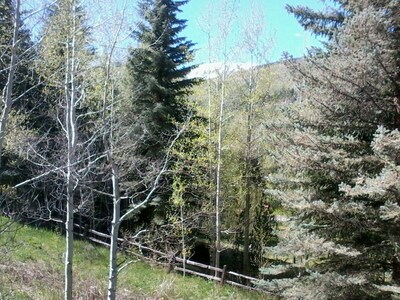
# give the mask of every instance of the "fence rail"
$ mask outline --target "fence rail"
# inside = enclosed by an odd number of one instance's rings
[[[133,246],[137,247],[140,251],[145,250],[150,252],[158,256],[158,259],[152,260],[157,263],[168,266],[168,272],[173,270],[194,275],[215,281],[221,284],[227,284],[241,288],[257,291],[265,292],[252,283],[259,280],[259,279],[231,271],[227,271],[227,267],[226,265],[222,268],[218,268],[213,266],[204,264],[186,259],[173,255],[165,253],[126,239],[118,238],[118,240],[121,244]],[[73,225],[86,233],[78,232],[74,232],[74,234],[98,244],[108,247],[110,247],[109,243],[98,238],[110,240],[112,236],[92,229],[86,230],[81,226],[77,224]],[[197,268],[197,271],[176,265],[176,262],[180,263],[184,266],[192,266]],[[139,255],[135,253],[138,257],[149,259],[142,254]],[[209,275],[210,271],[214,271],[215,275]],[[161,262],[160,259],[166,260],[168,262]]]

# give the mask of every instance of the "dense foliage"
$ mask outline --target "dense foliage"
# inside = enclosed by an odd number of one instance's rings
[[[144,0],[139,3],[139,13],[144,19],[137,24],[137,30],[133,31],[133,36],[138,42],[138,47],[131,50],[128,64],[128,68],[131,79],[132,99],[132,118],[137,129],[144,133],[143,142],[138,153],[150,157],[162,156],[168,140],[176,131],[176,124],[185,121],[188,115],[188,105],[185,98],[190,94],[190,89],[195,83],[195,79],[187,79],[186,77],[193,67],[188,65],[193,57],[193,43],[180,36],[181,31],[186,27],[186,21],[179,19],[176,14],[180,12],[180,6],[188,2],[186,1],[158,0]]]
[[[269,191],[280,199],[284,207],[294,215],[281,235],[279,245],[269,250],[279,258],[292,257],[294,262],[284,265],[275,262],[263,272],[272,276],[279,274],[284,277],[291,274],[290,278],[273,280],[265,284],[290,299],[301,297],[305,299],[352,299],[387,298],[391,292],[398,292],[399,277],[398,240],[395,233],[399,230],[397,221],[398,193],[398,162],[397,158],[399,116],[398,103],[400,81],[399,72],[400,53],[399,47],[399,7],[397,1],[341,1],[338,10],[345,11],[345,20],[339,20],[342,25],[330,27],[333,33],[326,52],[316,51],[303,62],[298,63],[289,61],[290,68],[296,74],[301,102],[294,104],[287,115],[287,131],[283,130],[285,137],[275,139],[282,164],[279,190]],[[293,10],[302,21],[310,11]],[[318,33],[322,31],[318,28],[311,28]]]

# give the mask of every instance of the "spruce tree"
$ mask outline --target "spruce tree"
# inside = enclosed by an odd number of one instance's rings
[[[139,201],[145,195],[148,188],[164,163],[165,154],[178,129],[187,120],[190,111],[188,97],[196,80],[185,78],[194,66],[189,66],[193,56],[193,43],[180,35],[187,22],[178,18],[180,7],[189,1],[163,0],[140,0],[138,6],[138,13],[142,18],[132,36],[138,41],[138,46],[131,50],[127,67],[129,76],[130,94],[130,118],[125,121],[132,127],[130,137],[136,148],[132,166],[134,171],[131,177],[131,190],[139,196],[135,199]],[[152,206],[143,211],[140,217],[141,221],[163,224],[166,220],[166,201],[171,195],[172,178],[165,175],[152,199]],[[168,164],[172,168],[173,157]]]
[[[278,260],[263,272],[273,278],[278,274],[285,279],[275,279],[264,283],[269,290],[275,290],[288,299],[387,299],[400,292],[399,229],[399,161],[398,157],[399,139],[400,52],[399,41],[400,18],[398,1],[383,0],[379,1],[364,0],[360,1],[336,1],[345,13],[340,26],[333,27],[327,50],[316,52],[301,63],[291,62],[291,67],[298,83],[301,102],[293,104],[288,111],[287,125],[293,129],[276,137],[275,142],[283,150],[275,153],[281,164],[282,174],[273,180],[280,182],[280,189],[269,191],[281,200],[283,205],[293,216],[280,233],[280,244],[269,250]]]
[[[294,15],[299,22],[304,28],[306,30],[312,31],[314,35],[325,37],[331,39],[336,31],[342,26],[346,16],[349,12],[346,8],[345,4],[348,0],[331,0],[332,3],[336,3],[336,7],[329,10],[323,11],[316,11],[308,7],[302,6],[296,6],[287,5],[286,8],[288,12]]]
[[[189,1],[163,0],[140,0],[138,8],[139,14],[143,19],[137,25],[137,30],[133,32],[133,37],[138,41],[139,47],[131,50],[128,66],[131,79],[132,94],[132,112],[135,125],[144,134],[144,141],[139,150],[139,154],[149,157],[162,157],[162,151],[167,146],[168,140],[175,131],[177,122],[183,122],[187,116],[186,96],[190,93],[190,89],[196,81],[185,77],[192,70],[193,66],[189,66],[193,53],[193,43],[180,35],[185,26],[186,20],[182,20],[177,17],[181,6]]]

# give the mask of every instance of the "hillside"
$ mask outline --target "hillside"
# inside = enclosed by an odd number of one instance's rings
[[[63,295],[64,282],[63,273],[63,262],[64,238],[59,233],[31,227],[26,225],[14,224],[10,230],[0,236],[0,250],[2,254],[0,258],[0,299],[61,299]],[[178,274],[167,274],[164,269],[154,265],[150,265],[135,259],[135,261],[122,271],[120,275],[118,299],[266,299],[266,296],[256,293],[249,292],[226,286],[221,287],[212,282],[193,277],[184,277]],[[74,270],[75,274],[74,291],[74,299],[102,299],[106,298],[108,252],[106,248],[96,246],[83,241],[75,241]],[[133,258],[124,257],[125,263]]]

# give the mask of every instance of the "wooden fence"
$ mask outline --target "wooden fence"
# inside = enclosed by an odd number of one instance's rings
[[[159,251],[132,241],[129,241],[121,238],[117,238],[121,245],[137,247],[140,253],[147,251],[148,253],[152,253],[153,258],[151,260],[156,263],[166,266],[169,271],[175,270],[187,274],[191,274],[215,281],[221,284],[229,284],[241,288],[264,292],[266,291],[259,289],[256,285],[252,284],[260,279],[258,279],[231,271],[227,271],[227,266],[225,265],[221,268],[219,268],[186,259]],[[108,247],[110,247],[109,241],[112,236],[90,229],[85,231],[81,226],[74,224],[75,227],[80,229],[80,233],[76,232],[74,234],[98,244]],[[143,259],[149,258],[149,255],[145,255],[130,251],[130,253],[139,256]],[[188,266],[196,267],[190,269],[186,267]]]

